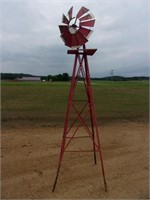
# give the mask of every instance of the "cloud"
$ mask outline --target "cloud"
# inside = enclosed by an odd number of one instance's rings
[[[94,56],[89,58],[90,67],[91,71],[91,75],[95,77],[108,75],[111,69],[114,69],[114,74],[129,76],[132,75],[148,75],[149,62],[148,29],[149,20],[148,15],[148,1],[144,0],[134,1],[125,0],[119,1],[93,1],[89,0],[85,1],[81,0],[71,1],[62,0],[58,1],[20,1],[15,0],[11,1],[3,1],[2,6],[2,31],[3,37],[1,38],[2,44],[2,59],[1,63],[2,67],[2,72],[18,72],[29,73],[37,75],[41,75],[56,74],[66,72],[72,74],[73,56],[67,54],[68,47],[64,45],[60,37],[58,26],[61,22],[62,13],[66,14],[72,5],[74,8],[74,13],[75,15],[82,6],[89,8],[96,18],[96,22],[93,33],[90,38],[87,44],[87,48],[96,48],[98,49]]]

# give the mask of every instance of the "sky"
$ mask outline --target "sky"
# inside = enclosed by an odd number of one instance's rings
[[[150,5],[149,0],[67,0],[1,0],[0,2],[1,14],[0,19],[1,29],[0,39],[1,45],[1,72],[6,73],[25,73],[40,76],[54,75],[64,73],[72,74],[74,56],[66,54],[69,47],[65,46],[60,37],[60,32],[58,26],[62,24],[62,14],[67,15],[69,9],[73,6],[73,16],[76,16],[77,12],[82,6],[87,7],[96,18],[95,26],[92,28],[93,32],[85,46],[88,48],[96,48],[97,52],[92,56],[88,57],[90,69],[91,77],[97,77],[110,76],[112,69],[115,75],[126,76],[148,76],[150,63],[149,50],[150,45],[148,40],[149,28],[149,19]]]

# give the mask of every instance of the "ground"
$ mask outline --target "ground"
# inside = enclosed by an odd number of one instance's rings
[[[105,192],[104,188],[103,179],[99,162],[95,166],[93,162],[93,153],[65,153],[55,192],[52,192],[52,188],[56,173],[63,130],[62,128],[43,127],[33,127],[3,128],[1,137],[2,141],[1,145],[2,149],[1,155],[2,189],[2,199],[84,199],[139,199],[149,199],[149,172],[148,147],[149,143],[148,124],[145,122],[118,121],[104,124],[99,127],[106,178],[108,188],[108,192]],[[87,140],[82,139],[77,143],[80,145],[85,144]]]

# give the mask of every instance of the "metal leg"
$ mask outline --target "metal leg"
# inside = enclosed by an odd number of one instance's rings
[[[96,155],[95,147],[94,138],[93,141],[93,145],[94,157],[94,163],[96,166],[97,162]]]
[[[57,182],[58,177],[60,169],[61,164],[60,166],[59,164],[57,171],[55,179],[52,190],[53,193],[55,190],[55,189]]]
[[[104,176],[104,182],[105,188],[105,192],[109,192],[108,191],[106,180]]]
[[[88,94],[91,107],[90,108],[91,116],[92,120],[91,118],[93,126],[93,130],[95,126],[97,141],[98,145],[98,149],[101,163],[101,167],[102,171],[104,184],[106,193],[107,191],[107,185],[105,175],[103,161],[102,156],[100,143],[98,131],[96,116],[96,113],[93,100],[92,88],[91,83],[89,69],[87,56],[86,54],[84,58],[85,64],[85,68],[87,80],[88,86]],[[94,143],[94,140],[93,141]]]
[[[68,101],[68,105],[66,115],[65,123],[64,127],[64,131],[62,141],[60,154],[59,158],[59,162],[57,171],[55,179],[52,190],[53,193],[55,190],[55,189],[57,182],[58,178],[61,165],[65,149],[66,134],[67,134],[68,127],[69,117],[71,104],[74,92],[74,88],[76,83],[75,76],[76,72],[77,60],[78,56],[76,55],[75,57],[73,70],[72,74],[72,78],[71,83],[69,96]]]

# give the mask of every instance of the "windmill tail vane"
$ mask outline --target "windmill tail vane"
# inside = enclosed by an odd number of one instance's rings
[[[73,6],[69,10],[67,15],[63,14],[62,21],[63,25],[59,25],[61,35],[60,36],[64,42],[67,47],[71,48],[66,53],[74,55],[74,62],[69,95],[68,100],[68,104],[67,108],[63,134],[60,152],[57,171],[52,190],[54,192],[55,190],[63,158],[65,152],[71,152],[69,153],[78,152],[93,152],[94,164],[98,163],[97,162],[97,153],[100,160],[102,174],[104,183],[105,191],[107,191],[107,187],[104,169],[104,167],[101,148],[99,136],[99,132],[97,124],[96,112],[93,97],[93,96],[88,60],[88,56],[92,56],[98,49],[87,49],[85,45],[88,41],[89,37],[93,31],[90,28],[94,26],[95,22],[94,16],[90,13],[88,8],[82,7],[74,17],[73,14]],[[68,148],[71,144],[72,139],[83,138],[88,136],[92,147],[91,149],[87,149],[81,150],[82,149],[74,150],[68,150]],[[85,99],[75,99],[77,91],[77,86],[82,77],[83,82],[85,94]],[[82,128],[85,130],[86,136],[82,136],[80,133],[80,128]],[[74,120],[71,122],[71,114],[74,116]],[[88,115],[90,119],[88,123],[86,119]],[[80,105],[80,107],[77,106],[78,102]],[[76,136],[78,131],[79,137]],[[84,48],[80,49],[81,45]]]

